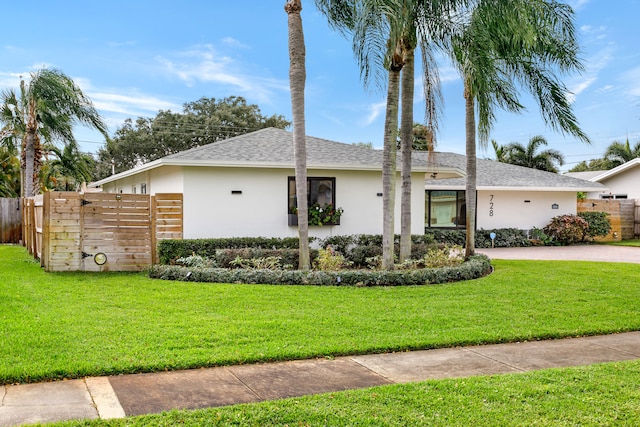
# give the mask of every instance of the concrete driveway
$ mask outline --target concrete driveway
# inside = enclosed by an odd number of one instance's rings
[[[588,261],[618,262],[635,263],[640,264],[640,247],[632,247],[601,245],[577,245],[575,246],[548,246],[516,248],[508,248],[476,249],[477,253],[484,254],[493,259],[539,260],[565,260]]]

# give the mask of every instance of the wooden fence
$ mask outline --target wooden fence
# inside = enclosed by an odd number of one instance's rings
[[[634,236],[640,234],[638,226],[640,217],[640,211],[638,201],[631,199],[619,199],[615,200],[605,199],[587,199],[577,203],[577,212],[604,212],[609,214],[609,219],[611,223],[611,231],[609,235],[602,238],[597,238],[596,241],[617,241],[634,238]]]
[[[20,199],[14,198],[0,198],[0,244],[9,243],[16,244],[20,242],[22,238],[22,218],[20,208]]]
[[[144,195],[101,193],[48,192],[43,196],[40,211],[38,198],[25,200],[27,246],[32,254],[40,260],[46,271],[140,271],[157,261],[157,240],[171,238],[182,238],[183,229],[182,194],[158,194],[154,196]]]
[[[634,227],[634,237],[640,237],[640,199],[636,199],[635,202],[635,213],[634,218],[635,216]]]

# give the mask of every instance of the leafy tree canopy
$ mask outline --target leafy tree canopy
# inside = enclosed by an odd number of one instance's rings
[[[602,158],[592,159],[588,161],[582,161],[568,171],[570,172],[574,172],[597,171],[608,170],[613,168],[613,164],[609,160]]]
[[[154,118],[139,117],[134,121],[128,118],[123,125],[117,129],[114,136],[98,154],[98,164],[96,170],[96,179],[101,179],[110,175],[113,167],[116,173],[130,169],[140,164],[149,162],[168,155],[268,127],[284,129],[291,125],[282,115],[273,115],[269,117],[262,115],[258,106],[254,104],[248,105],[243,97],[232,96],[219,100],[203,97],[196,101],[183,104],[183,112],[175,113],[169,110],[160,110]]]

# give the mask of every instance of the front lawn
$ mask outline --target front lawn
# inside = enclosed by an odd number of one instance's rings
[[[478,280],[433,286],[375,288],[206,284],[151,280],[143,274],[107,273],[44,273],[20,246],[0,246],[0,355],[0,383],[29,382],[51,379],[255,362],[488,343],[640,330],[640,293],[638,265],[576,262],[495,261],[496,273]]]

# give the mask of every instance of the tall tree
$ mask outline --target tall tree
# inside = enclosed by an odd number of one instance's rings
[[[495,158],[496,156],[496,161],[504,163],[507,163],[507,150],[506,150],[504,145],[502,145],[498,144],[496,140],[491,140],[491,143],[494,150]]]
[[[476,198],[476,110],[478,115],[478,131],[481,144],[485,145],[495,119],[494,110],[497,106],[516,113],[524,108],[518,99],[518,88],[522,87],[533,95],[538,104],[545,123],[564,133],[568,133],[585,142],[590,141],[579,126],[567,96],[568,90],[557,77],[555,73],[582,70],[582,65],[578,59],[578,50],[573,20],[573,11],[569,6],[550,0],[515,0],[506,2],[501,0],[482,0],[472,9],[470,18],[463,31],[455,40],[452,56],[463,78],[466,110],[467,183],[466,188],[467,232],[465,253],[467,257],[474,254]]]
[[[43,170],[43,183],[45,187],[52,189],[64,191],[77,191],[81,188],[82,184],[90,182],[95,162],[92,156],[81,152],[76,143],[70,143],[65,145],[62,149],[54,146],[50,147],[50,154],[54,154],[55,158],[44,163]]]
[[[522,166],[555,173],[559,172],[558,166],[564,165],[564,156],[558,150],[552,149],[539,150],[543,146],[547,146],[547,140],[542,136],[538,135],[531,138],[526,146],[516,142],[511,143],[505,146],[506,156],[506,163]]]
[[[20,163],[16,153],[7,147],[3,146],[0,146],[0,197],[13,198],[18,197],[20,193]]]
[[[287,128],[292,124],[280,115],[264,116],[256,104],[248,104],[243,97],[233,96],[221,99],[203,97],[196,101],[185,103],[181,112],[173,112],[169,110],[160,110],[154,118],[127,119],[122,126],[115,130],[114,137],[98,152],[97,180],[111,175],[112,167],[116,173],[130,169],[139,164],[148,162],[178,152],[268,127]]]
[[[638,142],[632,147],[627,137],[626,141],[624,144],[618,141],[615,141],[608,146],[605,152],[604,158],[608,161],[613,168],[632,160],[640,156],[640,141]]]
[[[301,15],[302,5],[300,0],[288,0],[285,5],[285,10],[288,16],[288,39],[290,63],[289,75],[293,124],[293,137],[295,173],[299,242],[299,270],[310,270],[308,227],[307,172],[306,167],[307,156],[306,151],[305,104],[304,93],[305,89],[306,73],[305,59],[306,55],[304,37]]]
[[[402,93],[401,145],[402,149],[401,246],[401,259],[409,256],[411,247],[411,184],[410,179],[413,118],[414,50],[419,43],[423,54],[424,85],[427,104],[427,126],[433,127],[436,101],[439,94],[438,90],[437,68],[434,64],[430,42],[432,35],[433,24],[448,15],[442,11],[451,5],[465,2],[452,0],[433,2],[414,0],[315,0],[318,7],[327,17],[331,25],[345,34],[351,33],[353,47],[366,87],[373,73],[380,87],[385,80],[387,87],[387,104],[385,120],[383,162],[383,268],[392,269],[394,265],[394,244],[396,160],[396,147],[399,94]],[[402,91],[398,90],[402,77]]]
[[[99,130],[108,140],[107,127],[90,100],[74,82],[70,77],[55,69],[43,69],[30,74],[30,82],[21,81],[19,94],[12,90],[2,92],[0,119],[3,125],[3,138],[13,138],[21,142],[22,196],[27,197],[35,195],[39,192],[39,173],[42,162],[43,150],[42,141],[61,141],[65,143],[74,142],[73,128],[77,123]]]

